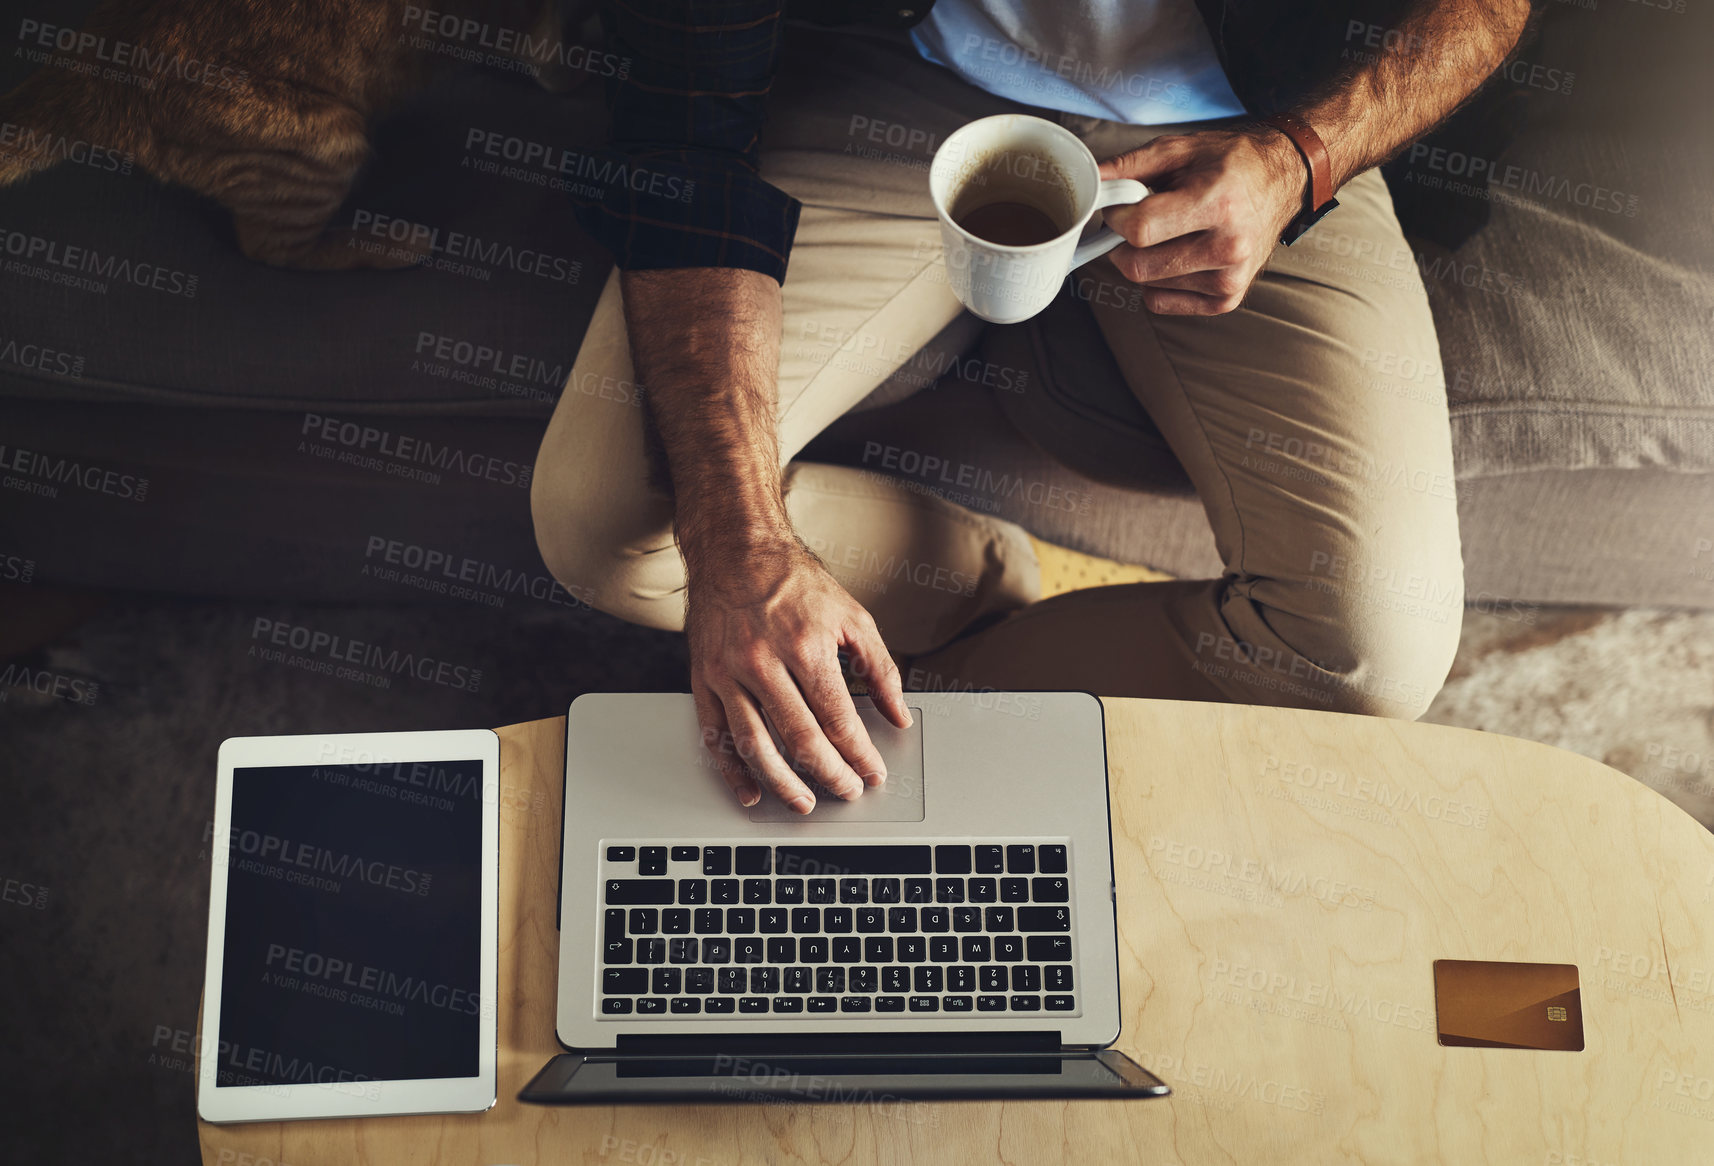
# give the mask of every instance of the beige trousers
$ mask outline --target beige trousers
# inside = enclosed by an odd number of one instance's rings
[[[1422,284],[1379,172],[1364,173],[1339,191],[1341,205],[1291,249],[1280,247],[1238,311],[1215,318],[1153,317],[1106,259],[1080,270],[1077,282],[1131,388],[1187,468],[1211,523],[1226,570],[1219,579],[1095,588],[1040,601],[1036,555],[1022,529],[870,471],[792,461],[811,438],[873,390],[963,310],[947,287],[925,174],[935,146],[962,123],[1000,111],[1036,112],[1072,128],[1102,160],[1175,127],[1138,127],[1036,110],[994,97],[921,60],[900,36],[862,37],[791,28],[762,143],[763,175],[805,203],[786,276],[778,412],[785,504],[799,534],[876,619],[891,649],[907,657],[905,689],[1081,689],[1103,694],[1280,704],[1416,718],[1443,682],[1457,645],[1463,591],[1449,430],[1436,339]],[[646,389],[635,386],[617,271],[601,297],[540,451],[531,498],[539,547],[553,575],[604,611],[656,628],[682,628],[685,579],[669,498],[652,488],[643,432]]]

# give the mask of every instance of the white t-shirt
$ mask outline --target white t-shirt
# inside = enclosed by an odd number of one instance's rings
[[[1171,124],[1242,115],[1245,111],[1228,82],[1194,0],[938,0],[927,17],[912,30],[912,40],[922,57],[951,69],[971,83],[996,95],[1035,106],[1138,125]]]

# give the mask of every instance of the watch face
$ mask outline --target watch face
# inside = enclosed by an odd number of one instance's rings
[[[1286,245],[1291,245],[1330,211],[1339,205],[1337,198],[1330,198],[1324,205],[1317,209],[1303,212],[1290,222],[1287,226],[1281,240]]]

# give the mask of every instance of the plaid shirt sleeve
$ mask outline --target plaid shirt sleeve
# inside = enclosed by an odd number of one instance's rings
[[[782,282],[801,204],[758,176],[758,135],[779,52],[784,0],[602,0],[602,15],[611,51],[623,65],[607,83],[612,135],[606,147],[593,152],[574,190],[578,221],[614,255],[621,270],[691,267],[730,267],[757,270]]]

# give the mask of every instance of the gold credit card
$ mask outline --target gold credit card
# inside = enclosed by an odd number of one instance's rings
[[[1578,968],[1574,965],[1455,960],[1438,960],[1433,963],[1439,1044],[1446,1046],[1534,1049],[1548,1051],[1582,1051],[1584,1044]]]

